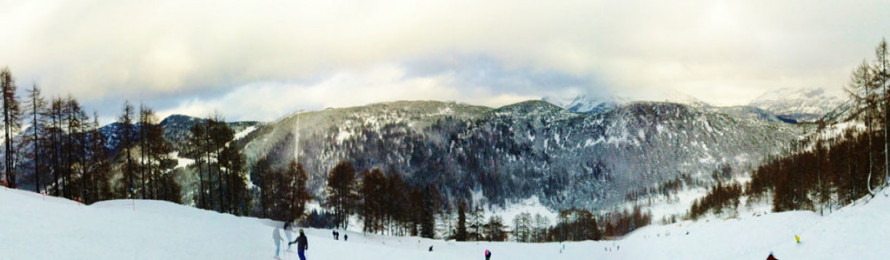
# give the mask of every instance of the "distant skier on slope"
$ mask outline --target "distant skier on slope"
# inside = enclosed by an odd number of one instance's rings
[[[486,260],[490,260],[490,258],[492,254],[489,250],[486,249],[484,253],[485,257]]]
[[[299,246],[297,248],[298,252],[298,255],[301,260],[305,260],[305,253],[308,249],[308,241],[303,231],[303,229],[299,229],[299,235],[295,241],[288,243],[291,244],[295,243]]]
[[[767,259],[768,260],[778,260],[778,259],[774,257],[773,252],[771,251]]]
[[[274,242],[276,247],[275,256],[277,258],[279,257],[280,245],[280,244],[282,240],[280,233],[280,228],[276,226],[274,230],[273,229],[273,234],[272,234]]]

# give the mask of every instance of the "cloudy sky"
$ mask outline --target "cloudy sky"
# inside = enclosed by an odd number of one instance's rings
[[[146,103],[164,115],[177,112],[201,117],[217,111],[231,120],[271,120],[300,109],[311,110],[397,100],[431,100],[454,101],[495,107],[523,100],[578,95],[619,95],[649,99],[655,93],[684,93],[716,105],[743,105],[766,91],[784,88],[819,87],[840,90],[854,66],[872,55],[874,46],[890,33],[890,4],[885,1],[717,1],[538,1],[511,0],[379,1],[314,0],[306,1],[130,1],[88,1],[0,0],[0,66],[9,66],[22,89],[36,82],[49,95],[72,95],[100,113],[106,122],[117,113],[124,99]]]

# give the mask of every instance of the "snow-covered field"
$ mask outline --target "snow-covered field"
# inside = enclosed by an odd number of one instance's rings
[[[890,235],[890,198],[881,195],[870,202],[848,207],[823,218],[810,212],[773,213],[762,216],[743,216],[738,219],[685,222],[671,225],[645,227],[619,241],[577,242],[564,243],[565,251],[561,253],[562,243],[521,244],[517,243],[460,242],[433,240],[410,237],[389,237],[340,231],[349,235],[349,242],[332,240],[329,230],[307,229],[309,244],[307,259],[484,259],[483,252],[487,248],[493,252],[492,259],[765,259],[769,251],[774,251],[779,259],[885,259],[890,253],[885,241]],[[102,202],[87,206],[63,199],[47,197],[29,192],[0,188],[0,259],[273,259],[275,249],[272,238],[275,222],[260,219],[238,217],[157,201],[121,200]],[[282,259],[297,259],[296,254],[282,252]],[[799,245],[793,241],[795,233],[803,239]],[[427,252],[430,245],[434,247],[434,252]]]

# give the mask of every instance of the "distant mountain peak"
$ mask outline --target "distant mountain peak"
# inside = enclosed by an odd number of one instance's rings
[[[570,112],[590,114],[597,114],[607,112],[612,110],[617,106],[628,103],[628,101],[614,96],[599,96],[579,95],[571,98],[566,98],[544,97],[543,101],[563,108]]]
[[[549,97],[545,97],[541,100],[563,108],[571,112],[589,114],[597,114],[607,112],[612,110],[619,106],[626,105],[635,102],[664,102],[681,104],[699,108],[711,107],[708,103],[702,101],[690,95],[674,91],[666,91],[662,90],[657,93],[652,93],[646,97],[631,98],[619,95],[612,95],[608,94],[602,95],[589,95],[583,94],[569,98]]]
[[[840,91],[831,91],[825,88],[811,87],[805,88],[784,88],[773,91],[767,92],[751,101],[748,105],[768,111],[785,118],[793,119],[799,121],[815,121],[835,109],[844,102],[844,97]]]

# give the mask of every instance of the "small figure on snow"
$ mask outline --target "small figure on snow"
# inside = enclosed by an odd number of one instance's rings
[[[796,242],[799,243],[800,243],[800,237],[797,235],[795,235]]]
[[[298,245],[297,249],[300,260],[305,260],[305,253],[308,249],[308,241],[303,231],[303,229],[299,229],[299,235],[295,241],[288,243],[291,244],[295,243]]]
[[[433,245],[430,246],[428,251],[431,252],[433,251]]]
[[[344,242],[348,240],[348,234],[344,234]]]
[[[490,260],[491,254],[492,256],[491,250],[490,252],[487,248],[485,251],[485,258],[486,260]]]
[[[339,236],[339,233],[335,230],[331,232],[333,233],[332,234],[335,240],[338,240]]]
[[[272,234],[274,242],[276,247],[275,256],[277,259],[279,256],[280,244],[282,240],[282,239],[280,235],[280,228],[276,226],[274,230],[273,229],[273,234]]]
[[[778,260],[778,259],[774,257],[772,250],[769,254],[768,258],[766,259],[769,260]]]

